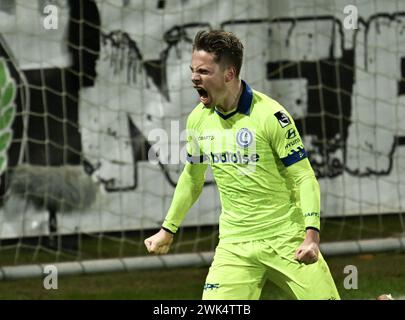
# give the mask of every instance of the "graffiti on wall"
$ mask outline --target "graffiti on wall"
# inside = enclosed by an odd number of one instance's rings
[[[401,123],[405,118],[401,105],[405,90],[405,12],[379,13],[359,19],[359,29],[348,35],[339,19],[333,15],[267,18],[257,9],[256,18],[231,19],[230,13],[225,10],[222,20],[215,23],[203,16],[180,23],[179,16],[169,10],[173,4],[182,10],[198,10],[194,3],[185,0],[147,2],[138,10],[133,1],[115,0],[114,4],[89,0],[49,1],[34,1],[39,20],[44,15],[40,8],[49,3],[56,5],[64,15],[52,44],[56,58],[34,53],[36,64],[18,48],[29,40],[7,28],[0,29],[0,52],[16,85],[14,116],[11,128],[14,137],[7,147],[7,168],[1,179],[1,194],[5,195],[10,185],[13,168],[26,164],[48,167],[77,166],[103,187],[111,202],[117,201],[112,194],[139,195],[138,200],[151,195],[150,203],[160,202],[159,208],[150,214],[151,225],[158,225],[161,213],[157,211],[167,207],[167,200],[176,184],[182,166],[164,164],[171,161],[161,161],[154,165],[148,164],[148,154],[153,146],[159,146],[160,142],[150,139],[150,133],[157,127],[170,132],[175,120],[183,130],[188,114],[199,100],[190,83],[189,66],[192,39],[198,30],[220,28],[235,32],[245,44],[245,58],[242,75],[252,87],[269,95],[280,102],[292,113],[310,156],[311,163],[319,179],[332,183],[343,176],[362,179],[394,175],[394,161],[399,149],[405,145],[405,133]],[[11,19],[24,14],[13,0],[0,4],[0,12]],[[174,156],[164,148],[159,148],[161,160]],[[181,145],[178,137],[169,135],[169,143]],[[207,176],[207,189],[214,188],[212,176]],[[45,39],[44,30],[38,31],[37,39]],[[161,23],[160,17],[167,12],[167,21]],[[40,59],[56,61],[48,64]],[[128,227],[136,228],[139,221]]]

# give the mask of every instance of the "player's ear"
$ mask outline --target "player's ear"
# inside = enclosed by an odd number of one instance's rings
[[[235,80],[236,74],[236,68],[234,66],[230,66],[226,68],[225,75],[225,82],[229,82],[233,80],[234,78]]]

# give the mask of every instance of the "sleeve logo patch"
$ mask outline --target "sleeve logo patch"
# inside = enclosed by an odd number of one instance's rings
[[[287,115],[281,111],[279,111],[274,114],[276,118],[277,118],[280,125],[283,128],[289,125],[291,122]]]
[[[295,138],[296,136],[296,132],[294,128],[292,128],[288,130],[285,135],[286,139],[290,140],[291,139]]]

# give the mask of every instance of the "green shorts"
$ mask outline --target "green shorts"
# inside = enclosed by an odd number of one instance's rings
[[[282,289],[294,299],[320,300],[327,299],[339,300],[340,298],[329,269],[321,253],[317,262],[313,264],[307,265],[300,263],[294,259],[295,252],[304,239],[304,234],[300,234],[293,237],[285,235],[260,240],[237,243],[218,243],[213,262],[209,270],[203,292],[203,300],[248,300],[259,299],[266,280],[270,280]]]

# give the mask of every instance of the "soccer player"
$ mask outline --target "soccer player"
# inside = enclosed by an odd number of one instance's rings
[[[200,97],[200,102],[190,114],[187,121],[188,142],[187,146],[188,160],[179,179],[170,208],[159,232],[144,241],[149,253],[162,254],[167,253],[173,241],[173,237],[188,211],[200,195],[204,184],[206,167],[210,164],[219,190],[222,208],[219,225],[219,241],[212,264],[209,270],[203,292],[203,299],[259,299],[265,280],[270,280],[295,299],[340,299],[328,267],[319,250],[320,233],[320,190],[299,134],[292,118],[283,106],[264,94],[254,90],[239,77],[243,58],[243,45],[234,34],[219,30],[198,32],[194,40],[191,64],[191,80]]]

